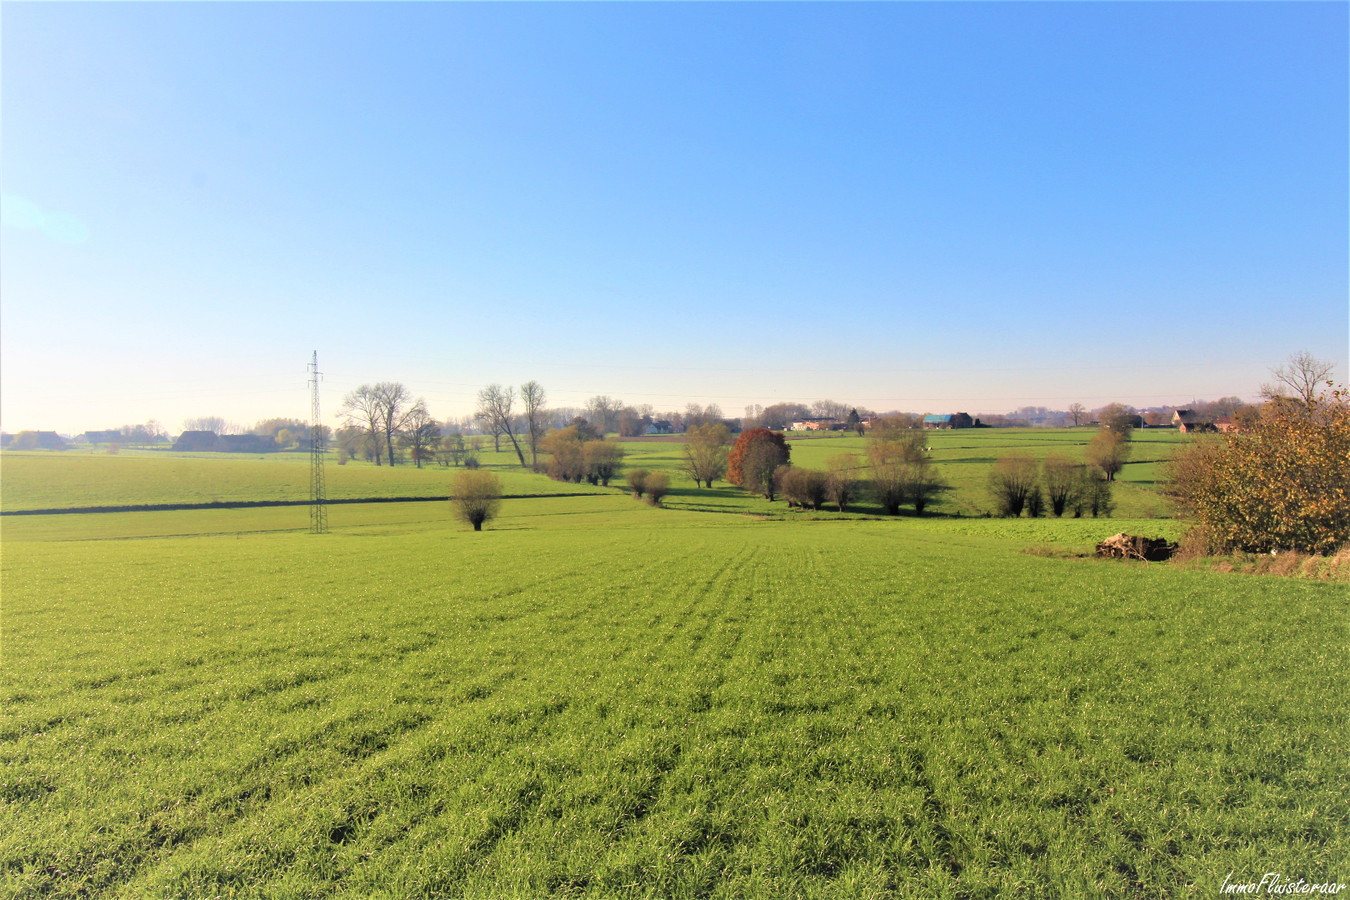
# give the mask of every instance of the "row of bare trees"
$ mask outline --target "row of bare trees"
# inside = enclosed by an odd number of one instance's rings
[[[1052,454],[1039,463],[1026,454],[1010,454],[996,461],[989,475],[989,490],[1000,516],[1018,518],[1025,512],[1031,518],[1041,517],[1048,510],[1055,518],[1070,513],[1077,519],[1089,512],[1093,517],[1109,515],[1112,508],[1112,482],[1091,466],[1063,456]]]
[[[827,399],[814,402],[810,405],[793,402],[784,402],[765,407],[757,404],[745,407],[744,428],[761,427],[777,431],[786,430],[793,422],[808,418],[831,418],[842,422],[850,419],[852,413],[865,417],[876,416],[873,412],[864,408],[854,408],[846,404]]]
[[[522,467],[526,465],[519,438],[525,438],[531,453],[531,465],[537,464],[538,449],[545,430],[544,419],[546,392],[538,382],[532,380],[521,385],[519,393],[523,414],[518,417],[514,411],[517,395],[515,387],[493,383],[479,391],[476,417],[497,441],[503,435],[509,439]]]
[[[396,446],[407,448],[418,467],[433,455],[441,436],[440,426],[431,415],[423,398],[415,399],[403,383],[386,381],[361,385],[346,396],[338,413],[347,421],[346,433],[339,432],[340,440],[359,440],[370,458],[379,466],[383,456],[391,467],[397,463]]]
[[[926,444],[927,437],[920,427],[909,421],[887,419],[880,421],[874,426],[867,450],[870,463],[874,496],[887,514],[896,515],[903,504],[912,503],[917,515],[922,515],[929,502],[944,486],[935,474]]]

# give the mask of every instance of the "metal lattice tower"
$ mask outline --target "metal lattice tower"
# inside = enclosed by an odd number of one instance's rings
[[[325,443],[321,421],[319,390],[320,373],[317,368],[317,351],[315,351],[311,362],[308,366],[310,375],[311,399],[310,435],[311,454],[310,501],[311,533],[321,534],[329,532],[326,503],[326,488],[324,467]]]

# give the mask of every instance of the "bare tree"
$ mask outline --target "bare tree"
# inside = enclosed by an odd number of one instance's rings
[[[1118,403],[1112,403],[1100,410],[1099,415],[1100,428],[1119,434],[1128,440],[1131,432],[1140,418],[1134,408]]]
[[[1078,427],[1086,416],[1087,410],[1083,403],[1075,402],[1069,406],[1067,411],[1073,420],[1074,427]]]
[[[758,417],[758,426],[777,431],[785,430],[793,422],[801,419],[810,415],[810,408],[798,403],[780,403],[764,408]]]
[[[654,506],[660,506],[669,489],[669,477],[665,472],[657,471],[648,473],[643,482],[643,487],[647,495],[647,502]]]
[[[186,419],[183,423],[183,431],[210,431],[220,435],[230,434],[230,435],[247,433],[248,429],[244,426],[229,421],[219,416],[204,416],[195,418]]]
[[[1089,511],[1094,518],[1101,516],[1109,517],[1114,505],[1112,497],[1113,482],[1086,465],[1078,469],[1080,478],[1079,484],[1071,500],[1075,518],[1081,517],[1084,511]]]
[[[538,444],[546,431],[545,416],[546,391],[537,381],[530,380],[520,386],[520,396],[524,409],[524,416],[528,433],[532,466],[537,465]]]
[[[1306,351],[1301,351],[1291,356],[1287,363],[1270,370],[1275,380],[1261,387],[1261,396],[1269,401],[1286,397],[1288,390],[1306,406],[1311,408],[1325,380],[1334,368],[1333,364],[1316,358]]]
[[[346,395],[338,413],[347,421],[348,425],[366,436],[373,450],[373,458],[377,465],[381,465],[382,406],[377,386],[367,384],[358,387]]]
[[[850,410],[849,405],[826,399],[813,402],[811,409],[814,416],[824,418],[831,418],[841,421],[846,419]]]
[[[1048,502],[1055,517],[1062,517],[1066,509],[1070,506],[1081,480],[1079,472],[1081,464],[1061,455],[1051,454],[1044,459],[1042,465],[1042,481]]]
[[[874,440],[868,444],[867,452],[871,466],[871,485],[873,497],[888,515],[897,515],[907,493],[905,471],[906,453],[902,443],[894,440]]]
[[[611,479],[619,473],[625,453],[624,449],[615,442],[598,440],[586,442],[583,449],[583,457],[587,472],[587,477],[591,484],[599,483],[607,487]]]
[[[999,514],[1006,517],[1020,517],[1030,494],[1038,489],[1038,465],[1029,455],[1017,453],[1008,455],[997,460],[989,475],[989,490],[999,510]]]
[[[496,422],[490,418],[484,410],[480,409],[474,414],[473,419],[477,430],[484,434],[490,434],[494,443],[494,453],[500,452],[500,437],[502,432],[497,426]]]
[[[803,507],[809,506],[812,510],[819,511],[828,498],[828,477],[826,473],[821,471],[801,469],[800,479],[801,503]]]
[[[827,498],[836,505],[841,513],[846,511],[846,507],[857,497],[857,470],[859,466],[857,458],[851,452],[831,456],[826,464],[827,483],[826,484]]]
[[[379,410],[380,422],[390,467],[395,466],[394,444],[395,438],[402,430],[405,424],[404,420],[408,412],[407,405],[411,400],[411,394],[407,387],[399,382],[380,382],[372,386]]]
[[[619,414],[624,407],[622,401],[603,395],[598,395],[589,400],[586,408],[592,424],[596,426],[601,437],[613,432],[617,431]]]
[[[944,482],[936,475],[930,459],[925,452],[921,451],[912,454],[905,467],[905,480],[908,499],[914,504],[916,515],[922,516],[928,504],[945,486]]]
[[[495,433],[506,435],[510,440],[517,454],[521,467],[525,466],[524,457],[514,431],[512,409],[515,398],[514,388],[509,386],[504,387],[498,384],[492,384],[479,391],[478,396],[479,406],[477,415],[481,419],[489,423]]]
[[[934,471],[925,446],[927,439],[924,432],[911,421],[900,417],[893,417],[879,421],[869,440],[868,454],[872,470],[872,485],[875,498],[891,516],[897,514],[902,503],[908,501],[913,503],[917,515],[922,515],[929,502],[944,486]]]
[[[424,399],[419,399],[403,418],[403,427],[401,431],[401,441],[408,449],[418,468],[422,468],[423,459],[432,459],[441,437],[440,427],[436,420],[429,414]]]
[[[686,442],[683,448],[684,461],[683,470],[697,485],[701,483],[711,489],[714,480],[722,478],[726,475],[729,451],[729,432],[725,425],[709,423],[690,428],[686,434]]]

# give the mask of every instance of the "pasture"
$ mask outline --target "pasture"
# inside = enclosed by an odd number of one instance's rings
[[[124,451],[116,455],[41,451],[7,452],[0,456],[0,475],[4,510],[54,509],[84,507],[308,500],[309,494],[309,455],[291,452],[252,456],[245,454],[175,454],[168,451]],[[324,470],[330,499],[449,496],[454,468],[435,465],[386,467],[358,461],[338,466],[332,454]],[[507,464],[516,458],[490,452],[483,455],[490,464],[498,464],[506,493],[525,494],[593,491],[589,485],[559,487]]]
[[[1029,544],[1082,548],[1120,529],[1176,536],[1175,522],[795,515],[729,488],[684,492],[656,510],[612,490],[579,497],[537,496],[574,487],[515,472],[527,489],[478,535],[453,522],[446,502],[333,506],[331,535],[309,535],[304,507],[17,517],[3,519],[0,724],[0,896],[698,897],[1213,896],[1229,871],[1350,881],[1350,767],[1345,739],[1350,598],[1342,585],[1023,554]],[[282,461],[228,460],[241,497],[275,486]],[[933,442],[951,472],[977,456],[955,434]],[[799,464],[839,449],[794,442]],[[411,482],[417,469],[351,469]],[[29,497],[65,490],[30,473]],[[632,445],[658,462],[672,445]],[[124,495],[90,476],[90,495]],[[5,507],[9,507],[11,455],[4,455]]]
[[[291,452],[253,456],[242,454],[191,454],[160,451],[123,451],[118,454],[79,452],[6,452],[0,455],[0,482],[5,510],[255,501],[295,501],[308,499],[308,454]],[[994,508],[985,491],[989,470],[1000,455],[1017,451],[1041,459],[1052,452],[1079,458],[1094,431],[1085,429],[997,429],[930,432],[936,471],[949,485],[930,506],[932,515],[980,516]],[[447,496],[455,468],[429,464],[420,469],[408,463],[391,468],[354,460],[339,467],[331,456],[326,471],[329,496],[335,499]],[[1185,438],[1169,430],[1144,430],[1134,433],[1132,459],[1119,475],[1115,495],[1118,515],[1125,518],[1167,517],[1170,510],[1156,490],[1159,463]],[[680,473],[681,443],[661,441],[623,441],[628,465],[667,470],[674,476],[670,505],[680,508],[725,508],[770,513],[783,504],[759,506],[741,491],[722,484],[720,493],[705,495]],[[506,493],[516,495],[605,492],[592,486],[554,483],[521,470],[509,448],[493,453],[490,447],[479,458],[501,476]],[[794,464],[819,469],[835,454],[856,453],[865,478],[865,439],[839,434],[791,440]],[[859,509],[880,513],[863,502]]]

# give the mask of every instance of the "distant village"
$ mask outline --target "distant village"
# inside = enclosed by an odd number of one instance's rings
[[[767,408],[747,407],[745,417],[725,418],[714,404],[702,409],[693,403],[682,412],[658,414],[646,409],[623,408],[630,415],[627,422],[617,415],[613,424],[622,437],[682,435],[689,426],[715,420],[724,424],[734,433],[748,427],[770,427],[802,438],[818,432],[856,432],[863,435],[879,421],[901,417],[924,429],[1096,427],[1099,414],[1108,406],[1089,411],[1077,403],[1067,411],[1028,406],[1007,414],[931,413],[876,413],[826,401],[812,406],[786,403]],[[215,427],[186,428],[172,436],[155,422],[73,434],[39,431],[0,434],[0,448],[20,450],[60,450],[77,447],[168,449],[176,452],[257,454],[309,448],[307,423],[294,419],[268,419],[248,430],[211,416],[203,420],[189,420],[185,425],[209,424]],[[1184,408],[1168,406],[1140,410],[1125,406],[1135,428],[1169,428],[1185,433],[1229,432],[1238,429],[1244,402],[1234,396],[1214,401],[1201,401]],[[473,415],[445,422],[444,434],[491,435],[490,427]],[[560,425],[596,412],[589,407],[548,411]],[[609,418],[603,404],[598,419]],[[331,437],[331,429],[324,427],[326,441]]]

